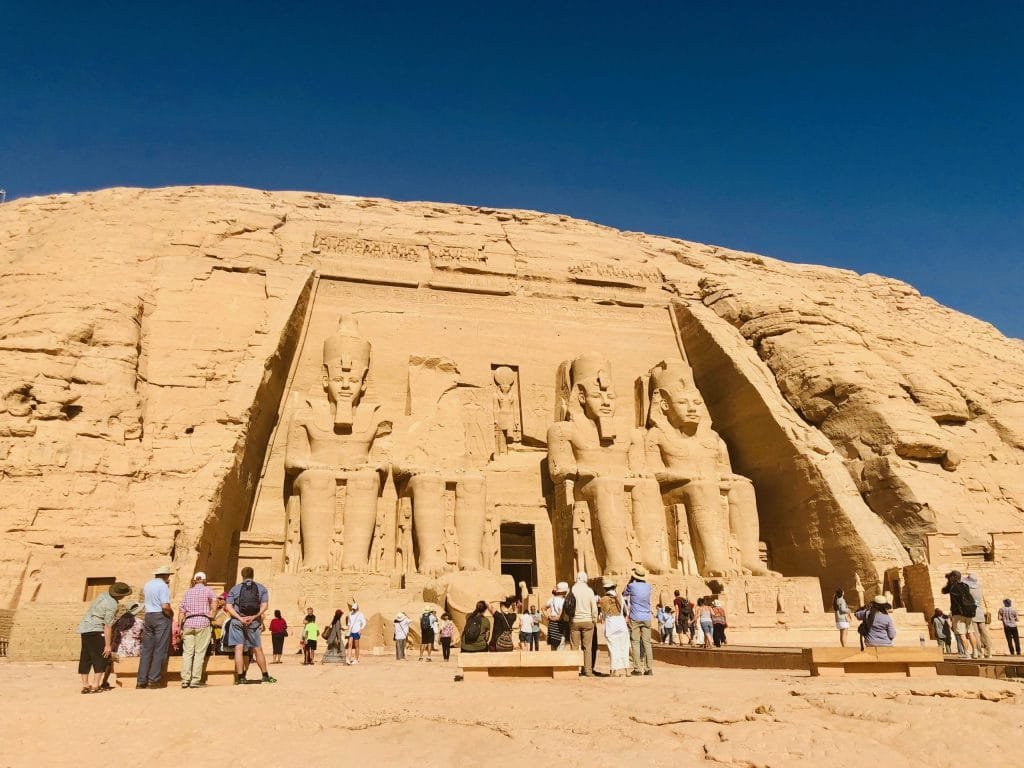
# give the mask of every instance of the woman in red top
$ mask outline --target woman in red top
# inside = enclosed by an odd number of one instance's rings
[[[272,637],[272,646],[273,650],[272,663],[282,663],[282,657],[284,640],[287,635],[287,623],[282,617],[280,610],[274,610],[274,618],[269,622],[269,627]]]

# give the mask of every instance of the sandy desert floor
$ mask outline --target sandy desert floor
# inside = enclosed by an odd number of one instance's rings
[[[201,689],[120,690],[81,696],[73,663],[0,663],[0,766],[229,765],[242,758],[248,766],[539,766],[682,766],[700,764],[753,767],[827,765],[944,766],[1020,764],[1024,750],[1024,684],[971,678],[844,680],[812,678],[800,673],[689,669],[660,664],[652,678],[454,682],[454,665],[367,656],[359,666],[301,666],[296,655],[271,668],[280,681],[275,685],[226,686]]]

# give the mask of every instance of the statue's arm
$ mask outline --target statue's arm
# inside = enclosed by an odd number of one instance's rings
[[[647,478],[652,476],[648,469],[646,458],[645,438],[643,429],[638,428],[633,430],[627,456],[628,465],[630,472],[634,477]]]
[[[285,456],[285,469],[287,474],[296,475],[310,468],[312,464],[307,428],[305,419],[301,413],[297,413],[292,418],[288,431]]]
[[[648,431],[645,440],[645,454],[650,470],[658,482],[664,484],[679,484],[689,482],[692,478],[690,472],[684,471],[677,466],[670,466],[666,463],[662,443],[662,436],[660,427],[654,427]]]
[[[575,479],[578,469],[570,438],[570,426],[563,421],[552,425],[547,432],[549,468],[550,476],[556,481],[562,481],[566,479]]]

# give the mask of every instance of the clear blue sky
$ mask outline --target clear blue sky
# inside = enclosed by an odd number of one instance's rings
[[[214,3],[0,2],[0,184],[12,197],[122,185],[225,184],[531,208],[587,218],[607,224],[752,250],[787,260],[823,263],[903,278],[939,301],[988,320],[1010,335],[1024,337],[1024,314],[1017,309],[1024,278],[1024,6],[1021,2],[751,3],[670,2],[662,3]]]

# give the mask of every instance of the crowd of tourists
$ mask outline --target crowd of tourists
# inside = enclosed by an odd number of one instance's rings
[[[431,662],[438,643],[443,661],[450,661],[453,644],[464,653],[539,651],[543,632],[548,648],[584,650],[581,676],[595,676],[599,626],[603,628],[611,676],[653,675],[652,624],[661,643],[709,648],[726,646],[727,612],[713,595],[693,602],[676,590],[671,604],[652,606],[652,589],[642,568],[636,567],[620,595],[616,582],[604,578],[595,592],[585,571],[578,574],[575,583],[558,582],[543,607],[512,597],[490,604],[479,600],[460,633],[451,615],[427,604],[419,615],[419,661]],[[79,665],[83,694],[110,690],[114,658],[139,657],[136,688],[160,687],[168,653],[181,652],[181,688],[202,688],[205,658],[214,652],[234,657],[234,684],[275,683],[262,648],[262,634],[269,602],[267,587],[255,581],[252,567],[242,568],[240,583],[218,595],[206,585],[206,574],[197,571],[175,612],[168,587],[172,569],[162,566],[142,588],[142,602],[134,602],[118,615],[119,603],[134,592],[128,584],[117,581],[91,603],[77,630],[82,638]],[[932,634],[943,653],[951,653],[953,641],[960,658],[989,658],[993,651],[987,627],[993,619],[976,575],[948,572],[942,592],[950,597],[949,615],[937,607],[930,621]],[[312,608],[307,608],[298,642],[304,665],[315,664],[321,639],[325,645],[321,663],[359,664],[361,638],[369,622],[355,601],[339,610],[321,627]],[[862,647],[892,646],[896,635],[889,597],[878,594],[866,605],[852,611],[842,589],[836,589],[832,604],[841,645],[845,645],[854,618]],[[1008,597],[997,611],[1010,655],[1021,655],[1017,611]],[[396,660],[408,661],[407,646],[413,634],[413,620],[402,611],[392,619]],[[280,664],[289,627],[279,609],[267,623],[272,645],[271,664]],[[260,680],[250,680],[247,673],[252,662],[260,668]]]
[[[206,585],[206,574],[198,571],[175,612],[169,588],[171,567],[160,567],[142,589],[143,602],[132,603],[116,620],[118,604],[134,591],[127,583],[117,581],[91,603],[78,628],[81,639],[79,666],[83,694],[96,693],[111,689],[110,679],[114,659],[139,657],[136,688],[143,689],[161,687],[167,657],[173,651],[181,653],[181,688],[205,688],[202,678],[206,655],[217,652],[234,656],[236,685],[248,682],[247,674],[250,665],[254,660],[262,673],[260,683],[278,682],[269,673],[262,647],[262,628],[269,601],[267,588],[254,580],[253,568],[242,568],[242,580],[228,591],[218,595]],[[280,663],[280,648],[274,634],[274,660]],[[274,619],[282,619],[276,610]]]

